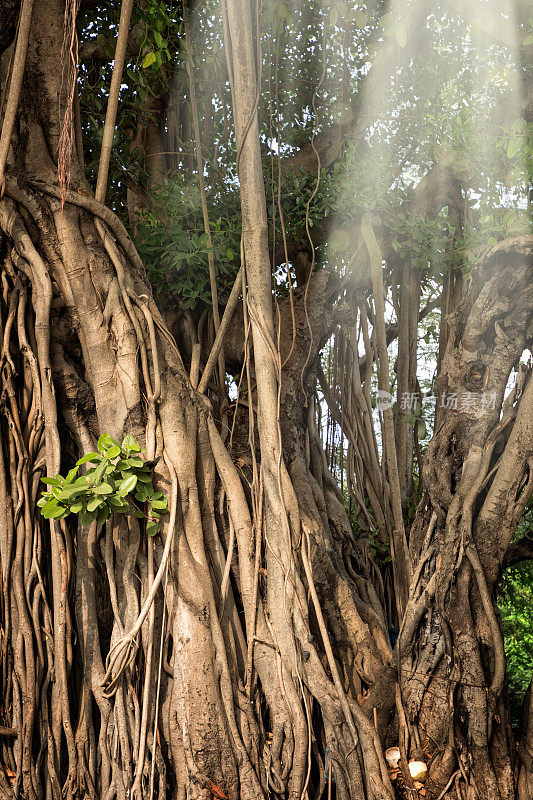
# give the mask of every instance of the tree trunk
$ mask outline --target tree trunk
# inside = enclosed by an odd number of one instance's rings
[[[328,782],[340,800],[392,800],[394,795],[382,748],[395,742],[403,708],[394,698],[398,676],[408,722],[400,727],[408,757],[421,744],[432,758],[428,796],[436,799],[455,776],[488,798],[510,798],[516,785],[504,706],[501,637],[492,595],[505,552],[531,489],[531,380],[524,383],[498,423],[506,381],[525,344],[531,309],[527,285],[532,243],[521,239],[493,252],[480,268],[450,332],[440,378],[441,391],[496,391],[495,407],[469,413],[442,410],[426,461],[425,494],[410,534],[409,548],[413,580],[397,587],[408,600],[397,649],[390,646],[383,580],[366,542],[355,540],[341,492],[327,465],[313,405],[322,348],[338,323],[353,322],[350,306],[338,301],[339,283],[326,269],[308,279],[275,325],[256,111],[256,76],[249,3],[232,0],[225,11],[228,58],[232,73],[242,208],[245,266],[243,288],[244,388],[229,442],[216,400],[194,390],[177,347],[154,303],[144,269],[124,227],[111,211],[93,199],[76,154],[72,154],[69,192],[58,185],[58,153],[68,89],[64,77],[63,0],[35,0],[25,79],[0,210],[1,316],[2,325],[0,431],[1,694],[0,723],[17,734],[0,738],[0,797],[31,798],[248,798],[324,796]],[[170,513],[155,544],[137,519],[116,515],[107,525],[84,528],[74,519],[44,521],[36,509],[41,476],[66,472],[82,454],[92,452],[102,432],[119,439],[131,432],[146,450],[156,484],[168,496]]]
[[[458,787],[484,798],[511,798],[515,796],[515,759],[504,690],[505,662],[502,633],[495,598],[495,588],[505,555],[531,493],[533,444],[533,381],[525,368],[519,373],[514,390],[505,397],[509,376],[530,341],[533,306],[531,279],[533,240],[525,236],[494,247],[472,274],[467,294],[451,320],[447,344],[435,390],[437,405],[435,432],[424,461],[424,492],[411,533],[410,550],[415,572],[399,642],[402,693],[414,745],[422,745],[432,760],[427,797],[438,797],[450,782],[450,792]]]

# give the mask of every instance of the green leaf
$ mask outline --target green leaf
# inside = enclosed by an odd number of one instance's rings
[[[109,507],[105,504],[99,508],[97,516],[97,522],[100,526],[106,521],[110,514]]]
[[[132,452],[140,452],[140,447],[136,441],[132,434],[127,434],[124,439],[122,443],[122,450],[127,453]]]
[[[47,495],[43,495],[37,502],[36,505],[40,508],[41,508],[48,502],[49,498]]]
[[[516,156],[520,151],[524,142],[524,138],[520,136],[513,136],[510,140],[508,144],[506,153],[508,158],[510,159]]]
[[[160,500],[156,500],[152,499],[151,502],[151,506],[153,509],[162,510],[166,510],[168,506],[167,499],[165,498]]]
[[[156,522],[152,521],[148,523],[146,527],[146,531],[149,536],[154,536],[158,533],[159,529],[159,524]]]
[[[145,472],[138,472],[137,475],[139,482],[147,484],[152,482],[152,478],[150,474],[148,472],[144,473]]]
[[[154,52],[148,52],[144,58],[142,63],[142,67],[145,69],[151,66],[156,60],[156,56]]]
[[[523,117],[517,117],[513,122],[511,128],[513,132],[517,134],[521,134],[525,132],[527,128],[527,120]]]
[[[87,488],[89,485],[89,481],[87,476],[86,475],[82,475],[72,484],[72,488],[76,487],[77,488]]]
[[[531,33],[523,40],[522,45],[523,46],[528,46],[532,44],[533,44],[533,33]]]
[[[122,497],[132,492],[137,484],[137,475],[131,475],[131,476],[122,481],[119,487],[118,496]]]
[[[130,466],[139,468],[144,467],[145,463],[142,459],[138,458],[131,458],[131,457],[126,460],[127,465]]]
[[[46,519],[53,518],[59,518],[67,515],[69,511],[65,507],[50,503],[45,505],[42,510],[42,514]]]
[[[131,510],[129,503],[123,500],[119,497],[110,496],[106,499],[109,505],[115,512],[119,513],[130,514]]]
[[[109,434],[102,434],[98,441],[98,449],[101,453],[106,454],[109,449],[114,445],[120,447],[117,441],[112,438]]]
[[[68,472],[68,473],[65,480],[65,485],[69,484],[73,481],[76,476],[78,472],[78,468],[77,466],[73,468]]]
[[[100,453],[96,453],[92,452],[85,455],[75,463],[79,466],[89,462],[99,462],[102,460],[102,456]]]
[[[82,509],[84,504],[79,501],[70,506],[70,512],[75,514],[79,513]]]
[[[64,484],[64,480],[61,476],[58,476],[54,477],[43,477],[41,478],[41,482],[48,485],[55,486],[61,486]]]
[[[83,526],[89,526],[96,518],[98,513],[96,510],[91,512],[80,513],[80,521]]]
[[[42,512],[43,514],[48,511],[52,508],[56,507],[58,503],[56,498],[52,496],[49,496],[46,503],[44,504]]]
[[[54,494],[57,499],[62,501],[67,500],[84,491],[84,487],[68,486],[69,487],[58,488],[54,488]]]
[[[87,511],[90,512],[94,511],[96,509],[104,502],[104,498],[100,497],[95,497],[88,502],[87,507]]]
[[[94,488],[94,493],[100,495],[108,495],[113,493],[113,487],[108,483],[102,483]]]
[[[117,445],[113,445],[107,452],[107,456],[109,459],[113,459],[117,457],[120,454],[121,450],[119,446]]]
[[[93,486],[97,486],[102,479],[103,475],[106,470],[108,466],[108,462],[106,458],[102,460],[102,461],[91,476],[90,484]]]

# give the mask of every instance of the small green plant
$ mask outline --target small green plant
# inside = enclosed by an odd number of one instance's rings
[[[140,519],[146,519],[146,531],[151,537],[158,532],[161,515],[167,512],[167,499],[162,492],[156,492],[153,487],[150,466],[141,456],[141,449],[133,436],[128,433],[121,445],[106,433],[98,439],[98,451],[84,455],[68,473],[66,477],[59,475],[41,478],[42,482],[49,486],[37,503],[44,517],[57,519],[65,517],[69,514],[79,514],[82,525],[86,526],[95,521],[101,525],[114,513],[129,515],[133,514]],[[89,465],[85,474],[78,475],[79,467],[85,464]],[[147,503],[149,510],[145,513]]]

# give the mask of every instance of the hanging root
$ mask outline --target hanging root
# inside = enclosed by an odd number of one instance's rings
[[[109,699],[115,692],[123,672],[134,661],[138,645],[137,637],[154,601],[166,570],[173,540],[177,511],[177,478],[169,458],[163,453],[164,460],[172,476],[172,485],[170,501],[170,517],[166,537],[165,548],[158,569],[140,613],[134,625],[111,650],[107,658],[106,671],[104,678],[105,694]]]

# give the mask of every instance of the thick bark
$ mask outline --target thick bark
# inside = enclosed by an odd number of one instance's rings
[[[366,299],[358,295],[334,304],[339,285],[328,271],[317,273],[286,303],[279,323],[273,304],[256,111],[255,57],[249,3],[229,2],[226,35],[240,46],[228,51],[233,81],[244,237],[244,357],[236,335],[236,364],[244,367],[243,389],[233,418],[194,389],[179,352],[154,303],[143,267],[121,222],[91,197],[81,164],[73,155],[70,192],[62,197],[57,184],[57,155],[62,126],[56,111],[68,88],[62,85],[63,1],[36,0],[23,95],[10,157],[5,197],[0,200],[1,319],[2,323],[0,434],[1,681],[0,721],[18,737],[0,737],[2,762],[13,772],[15,794],[32,799],[149,797],[152,773],[158,798],[244,798],[323,796],[329,780],[341,800],[391,800],[393,792],[381,747],[397,742],[398,711],[405,756],[426,742],[433,758],[428,796],[437,798],[455,772],[486,797],[512,797],[514,781],[502,693],[501,637],[491,601],[497,575],[531,486],[530,378],[498,419],[508,374],[529,340],[531,241],[515,240],[493,251],[474,275],[468,293],[451,324],[439,380],[441,391],[496,391],[495,409],[440,412],[424,475],[426,493],[410,533],[411,586],[406,568],[396,580],[408,600],[398,647],[392,651],[387,628],[394,618],[379,570],[364,539],[355,540],[342,493],[330,471],[316,424],[316,385],[322,347],[338,324],[353,324],[353,308],[366,315]],[[48,524],[35,511],[40,476],[67,470],[105,432],[119,439],[130,431],[146,448],[158,486],[167,494],[171,511],[160,538],[148,543],[142,522],[121,517],[86,530],[71,520]],[[390,467],[381,469],[371,439],[361,485],[374,491],[376,517],[390,535],[402,515],[397,500],[391,514]],[[358,428],[330,389],[327,397],[355,452],[368,422],[370,380],[353,390],[367,417]],[[381,325],[378,358],[384,375],[387,333]],[[352,361],[369,375],[373,360],[369,343],[366,360]],[[527,787],[532,767],[525,754],[520,782]],[[10,796],[7,774],[0,768],[0,796]],[[371,514],[365,505],[360,516],[371,528]],[[531,721],[523,734],[528,754]],[[399,670],[402,695],[394,694]]]
[[[503,401],[511,369],[517,366],[524,348],[531,346],[533,297],[531,289],[533,238],[523,237],[494,247],[472,274],[467,294],[452,319],[448,340],[435,390],[438,405],[435,432],[424,462],[424,494],[411,533],[410,550],[415,572],[399,642],[402,693],[412,732],[432,757],[427,797],[439,797],[454,773],[455,783],[486,798],[510,798],[515,797],[514,754],[503,693],[505,665],[502,634],[494,597],[495,583],[515,529],[532,492],[531,468],[533,453],[533,382],[529,373],[518,375],[516,392]]]

